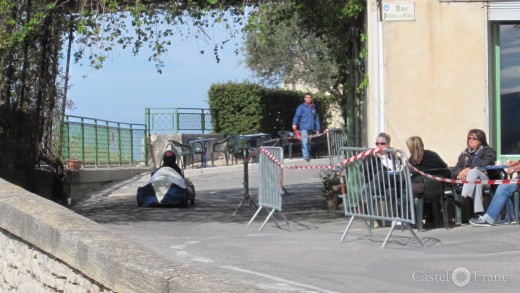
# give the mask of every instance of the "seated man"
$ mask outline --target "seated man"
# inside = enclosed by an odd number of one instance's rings
[[[487,210],[487,213],[482,216],[469,220],[470,224],[477,226],[493,226],[498,219],[500,213],[505,206],[507,202],[511,199],[515,191],[518,190],[519,186],[518,184],[503,184],[498,187]],[[520,171],[520,161],[517,162],[513,161],[508,161],[508,167],[505,171],[509,174]]]

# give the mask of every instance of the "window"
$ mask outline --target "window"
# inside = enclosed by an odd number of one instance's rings
[[[498,155],[520,155],[520,22],[516,23],[497,23],[493,25],[494,53],[494,91],[496,110],[497,149]]]

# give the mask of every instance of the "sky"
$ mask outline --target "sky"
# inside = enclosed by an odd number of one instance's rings
[[[500,33],[501,55],[501,93],[504,94],[520,92],[520,56],[520,30],[517,26],[504,24],[500,26],[501,31]]]
[[[144,51],[135,57],[130,50],[118,50],[104,64],[102,69],[95,70],[88,66],[71,63],[69,84],[72,86],[68,93],[69,100],[75,102],[75,109],[65,111],[69,115],[81,116],[105,120],[129,123],[144,123],[145,108],[209,108],[207,93],[212,83],[254,81],[253,75],[244,65],[240,64],[244,57],[235,53],[235,43],[242,41],[237,39],[229,42],[220,53],[220,63],[217,62],[213,52],[213,44],[193,38],[183,41],[178,41],[169,48],[162,74],[158,73],[153,62],[148,61],[149,51]],[[213,40],[217,41],[226,39],[224,31],[215,30]],[[205,54],[200,54],[201,50],[205,50]]]

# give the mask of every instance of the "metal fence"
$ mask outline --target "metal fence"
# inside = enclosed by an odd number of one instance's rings
[[[335,166],[339,164],[340,155],[340,147],[347,147],[347,139],[346,135],[345,130],[341,129],[337,129],[333,128],[335,129],[330,129],[326,132],[327,136],[327,144],[329,161],[331,166]]]
[[[111,167],[109,166],[136,165],[142,163],[147,164],[147,155],[148,153],[146,140],[147,136],[147,127],[143,124],[132,124],[85,117],[66,115],[64,123],[64,137],[62,149],[62,155],[65,160],[74,159],[82,161],[82,165],[102,166]]]
[[[406,155],[403,151],[394,149],[373,149],[348,147],[350,148],[340,148],[340,158],[348,161],[340,167],[340,177],[342,185],[342,196],[345,215],[351,218],[343,234],[341,241],[345,238],[355,218],[363,219],[370,235],[375,237],[371,229],[374,220],[378,220],[382,225],[387,221],[391,222],[391,228],[382,245],[383,249],[397,224],[402,225],[408,229],[419,243],[423,245],[410,226],[415,223],[415,216],[414,201],[412,190],[410,171],[406,163],[407,159]],[[367,221],[371,221],[370,226]]]
[[[145,108],[145,122],[151,133],[160,133],[167,132],[172,133],[200,131],[202,134],[213,129],[211,121],[211,114],[209,109],[197,108]]]
[[[283,148],[279,147],[263,147],[258,153],[259,159],[260,180],[259,183],[259,207],[247,225],[250,225],[262,209],[271,209],[267,217],[259,229],[262,230],[266,223],[273,215],[276,210],[281,214],[290,229],[289,223],[281,211],[282,211],[283,179]],[[279,225],[274,218],[276,225]],[[265,154],[263,150],[267,152]]]

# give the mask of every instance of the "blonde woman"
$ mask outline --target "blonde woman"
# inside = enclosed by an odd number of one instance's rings
[[[447,165],[437,153],[430,150],[425,150],[423,140],[418,136],[414,136],[407,139],[406,143],[410,153],[409,161],[411,165],[420,170],[429,173],[428,170],[434,169],[438,169],[447,168]],[[431,173],[436,173],[435,171]]]
[[[445,172],[448,170],[447,165],[437,153],[430,150],[425,150],[423,140],[418,136],[412,136],[405,141],[410,152],[409,163],[416,168],[426,173],[434,175],[449,176]],[[414,197],[421,198],[424,194],[425,178],[416,172],[412,177],[412,190]],[[423,214],[426,221],[425,224],[435,223],[431,202],[426,202],[424,205],[424,210]]]

